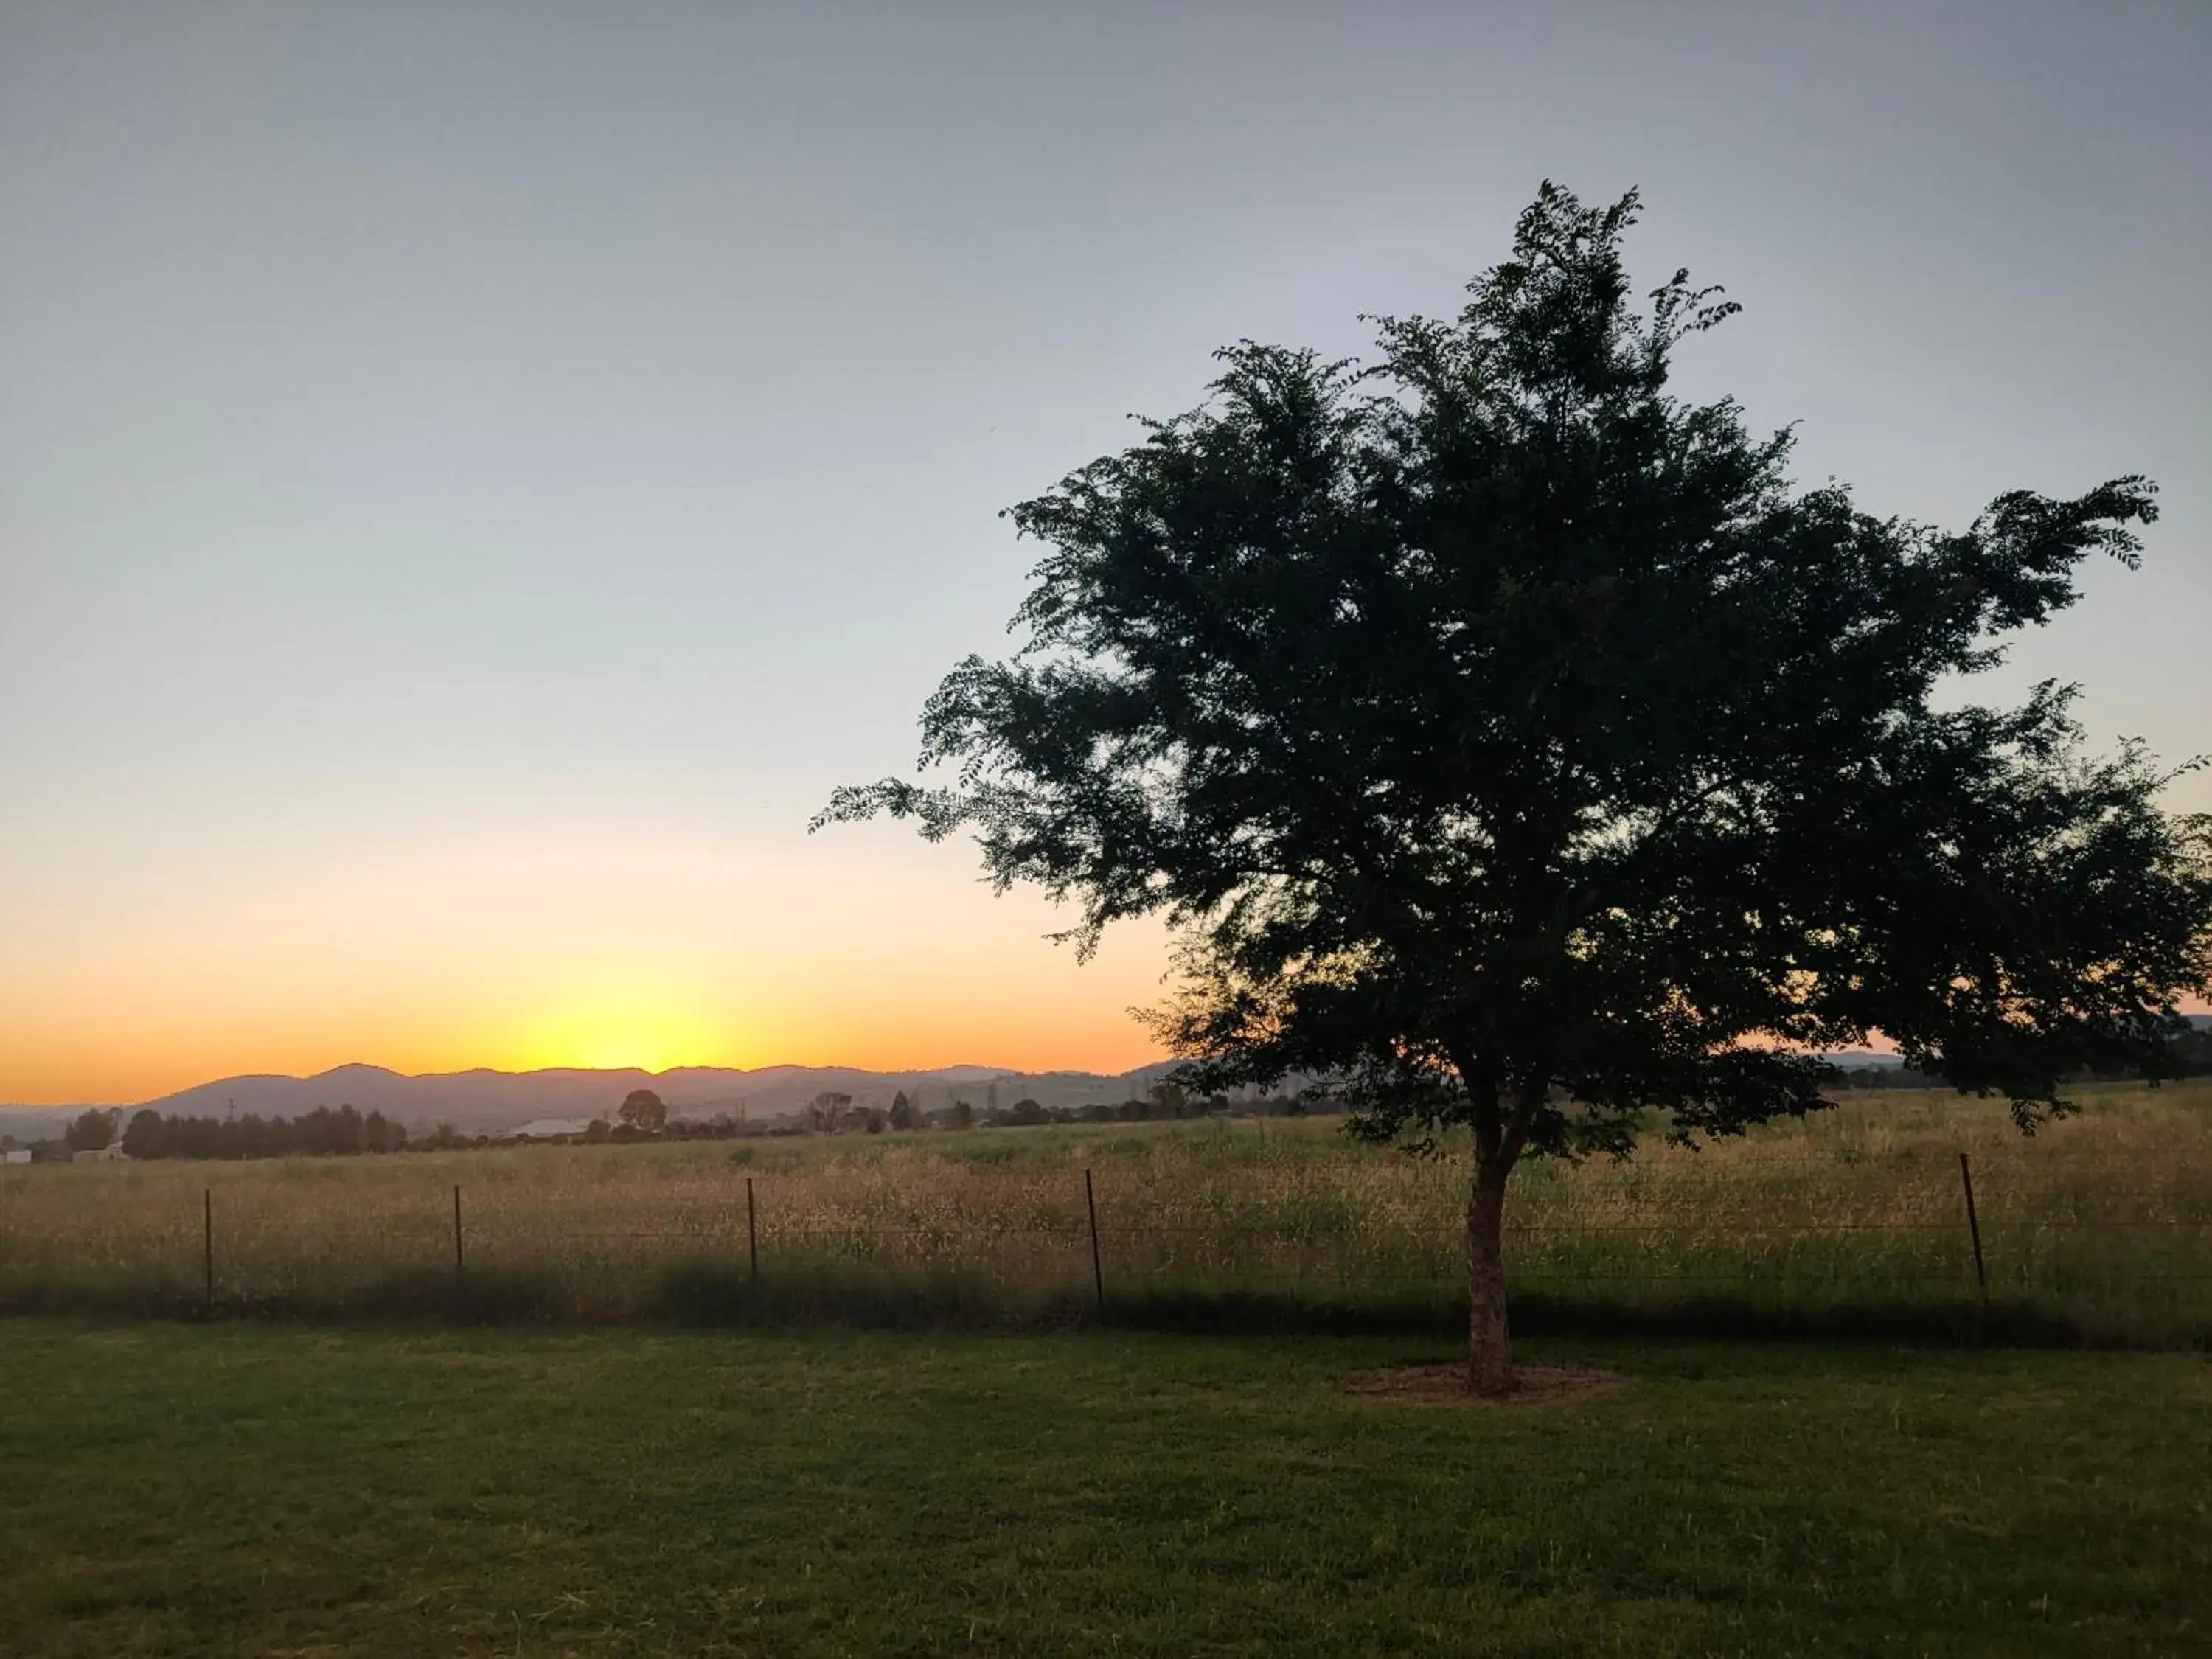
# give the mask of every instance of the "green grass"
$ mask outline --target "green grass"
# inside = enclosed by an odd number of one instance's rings
[[[1423,1407],[1350,1397],[1344,1381],[1365,1366],[1444,1352],[1417,1342],[1079,1334],[327,1330],[236,1323],[121,1326],[15,1318],[0,1327],[0,1645],[14,1659],[169,1654],[901,1654],[2183,1655],[2212,1645],[2212,1362],[2198,1355],[1532,1343],[1523,1358],[1600,1363],[1630,1378],[1612,1395],[1504,1409]]]

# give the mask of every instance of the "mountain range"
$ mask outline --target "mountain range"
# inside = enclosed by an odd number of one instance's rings
[[[886,1105],[902,1091],[930,1110],[963,1097],[979,1108],[1030,1097],[1048,1107],[1118,1102],[1145,1092],[1174,1062],[1165,1061],[1111,1076],[1077,1071],[1027,1073],[975,1064],[906,1073],[780,1065],[750,1070],[702,1066],[666,1070],[556,1068],[516,1073],[484,1069],[410,1075],[367,1064],[344,1065],[304,1078],[279,1074],[242,1074],[206,1083],[136,1104],[169,1115],[295,1117],[318,1106],[351,1105],[365,1114],[374,1109],[405,1125],[447,1123],[467,1132],[496,1132],[544,1117],[611,1117],[632,1090],[651,1089],[680,1117],[711,1117],[724,1112],[762,1121],[792,1115],[823,1091],[848,1094],[858,1105]],[[0,1127],[19,1134],[41,1133],[84,1108],[0,1108]]]
[[[307,1077],[242,1073],[137,1103],[171,1115],[222,1116],[233,1113],[292,1117],[319,1106],[351,1105],[364,1113],[375,1110],[407,1126],[447,1123],[473,1133],[509,1129],[540,1117],[611,1117],[630,1091],[647,1087],[661,1096],[677,1116],[708,1118],[726,1111],[760,1121],[791,1115],[823,1091],[848,1094],[860,1105],[885,1105],[902,1090],[930,1110],[964,1097],[979,1108],[1031,1098],[1049,1108],[1115,1102],[1141,1096],[1177,1062],[1164,1060],[1115,1075],[1073,1071],[1033,1073],[977,1065],[901,1072],[782,1065],[751,1069],[701,1066],[666,1070],[556,1068],[514,1073],[486,1069],[410,1075],[367,1064],[344,1065]],[[0,1131],[27,1139],[52,1133],[87,1107],[0,1107]],[[1856,1050],[1825,1056],[1844,1068],[1898,1065],[1896,1054]],[[2212,1024],[2212,1015],[2187,1016],[2200,1029]]]

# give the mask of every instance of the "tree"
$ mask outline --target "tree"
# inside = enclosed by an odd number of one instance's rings
[[[620,1121],[641,1132],[659,1132],[665,1127],[667,1120],[667,1107],[655,1091],[641,1088],[629,1092],[618,1109],[617,1115]]]
[[[1224,351],[1212,401],[1012,511],[1018,530],[1043,544],[1012,660],[959,664],[924,708],[922,764],[957,768],[939,787],[897,781],[839,790],[817,823],[891,813],[936,839],[972,827],[996,886],[1029,881],[1079,905],[1079,948],[1115,920],[1164,911],[1181,941],[1183,989],[1155,1018],[1200,1091],[1311,1073],[1332,1079],[1365,1137],[1424,1142],[1468,1132],[1469,1383],[1486,1394],[1512,1387],[1501,1228],[1509,1174],[1528,1156],[1626,1155],[1647,1129],[1691,1140],[1826,1105],[1817,1053],[1887,1034],[1911,1064],[1970,1092],[2006,1095],[2023,1129],[2065,1108],[2064,1080],[2088,1066],[2166,1074],[2179,1002],[2212,974],[2212,824],[2160,810],[2164,775],[2136,746],[2093,758],[2055,684],[2010,708],[1966,702],[1961,683],[2001,659],[2002,638],[2073,603],[2076,566],[2094,550],[2134,564],[2154,487],[2126,476],[2067,501],[2014,490],[1957,532],[1866,514],[1843,486],[1792,488],[1790,433],[1753,438],[1735,404],[1680,402],[1667,391],[1673,350],[1736,308],[1678,272],[1636,307],[1620,254],[1637,198],[1591,209],[1547,183],[1456,319],[1382,319],[1371,368],[1248,342]]]
[[[136,1161],[168,1157],[171,1152],[170,1127],[156,1109],[143,1109],[133,1114],[124,1131],[121,1147],[126,1155]]]
[[[889,1127],[895,1130],[908,1130],[921,1127],[922,1121],[920,1110],[902,1090],[896,1092],[889,1110]]]
[[[96,1152],[106,1149],[115,1138],[118,1112],[111,1109],[89,1109],[70,1121],[64,1131],[64,1143],[73,1152]]]
[[[805,1109],[808,1126],[817,1133],[835,1133],[845,1126],[852,1099],[850,1093],[823,1090],[809,1102]]]

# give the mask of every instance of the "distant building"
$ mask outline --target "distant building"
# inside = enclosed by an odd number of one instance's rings
[[[586,1134],[590,1126],[590,1119],[542,1118],[527,1122],[509,1133],[516,1139],[550,1139]]]
[[[0,1164],[27,1164],[34,1161],[31,1149],[27,1148],[10,1148],[0,1152]]]
[[[112,1144],[106,1147],[92,1150],[80,1150],[74,1153],[72,1162],[113,1162],[128,1161],[128,1156],[118,1144]]]

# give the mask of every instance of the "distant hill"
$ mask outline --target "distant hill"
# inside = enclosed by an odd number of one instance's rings
[[[975,1065],[884,1073],[850,1067],[778,1066],[756,1069],[681,1067],[661,1072],[560,1068],[515,1073],[483,1069],[413,1076],[363,1064],[341,1066],[305,1079],[279,1074],[246,1074],[219,1079],[139,1103],[169,1115],[222,1116],[231,1113],[290,1117],[321,1106],[348,1104],[412,1125],[446,1122],[471,1133],[508,1129],[539,1117],[611,1117],[629,1092],[643,1087],[658,1092],[677,1116],[709,1117],[726,1110],[763,1121],[791,1115],[824,1090],[849,1094],[857,1104],[886,1105],[902,1090],[931,1110],[963,1097],[979,1108],[1032,1097],[1048,1107],[1117,1102],[1142,1093],[1174,1063],[1163,1062],[1120,1075],[1057,1071],[1036,1074]],[[42,1131],[83,1108],[11,1109],[0,1125],[21,1134],[35,1116]]]
[[[85,1103],[68,1106],[0,1106],[0,1135],[22,1144],[59,1137],[70,1121],[89,1108]]]
[[[167,1115],[222,1116],[229,1113],[295,1117],[318,1106],[352,1105],[364,1113],[375,1109],[409,1126],[447,1122],[470,1133],[508,1130],[537,1118],[611,1117],[630,1091],[648,1087],[663,1097],[677,1116],[710,1117],[725,1111],[760,1121],[789,1116],[823,1090],[846,1093],[860,1105],[885,1105],[902,1090],[932,1110],[963,1097],[981,1109],[994,1097],[1000,1106],[1030,1097],[1048,1108],[1117,1102],[1142,1095],[1176,1062],[1165,1060],[1115,1075],[1067,1071],[1027,1073],[975,1064],[907,1072],[875,1072],[854,1067],[778,1066],[760,1068],[681,1067],[661,1072],[557,1068],[513,1073],[487,1069],[410,1075],[364,1064],[343,1065],[307,1078],[252,1073],[219,1079],[143,1103]],[[26,1140],[56,1133],[86,1105],[0,1108],[0,1131]],[[1822,1056],[1844,1069],[1896,1066],[1896,1054],[1852,1050]],[[2198,1029],[2212,1028],[2212,1014],[2187,1016]]]

